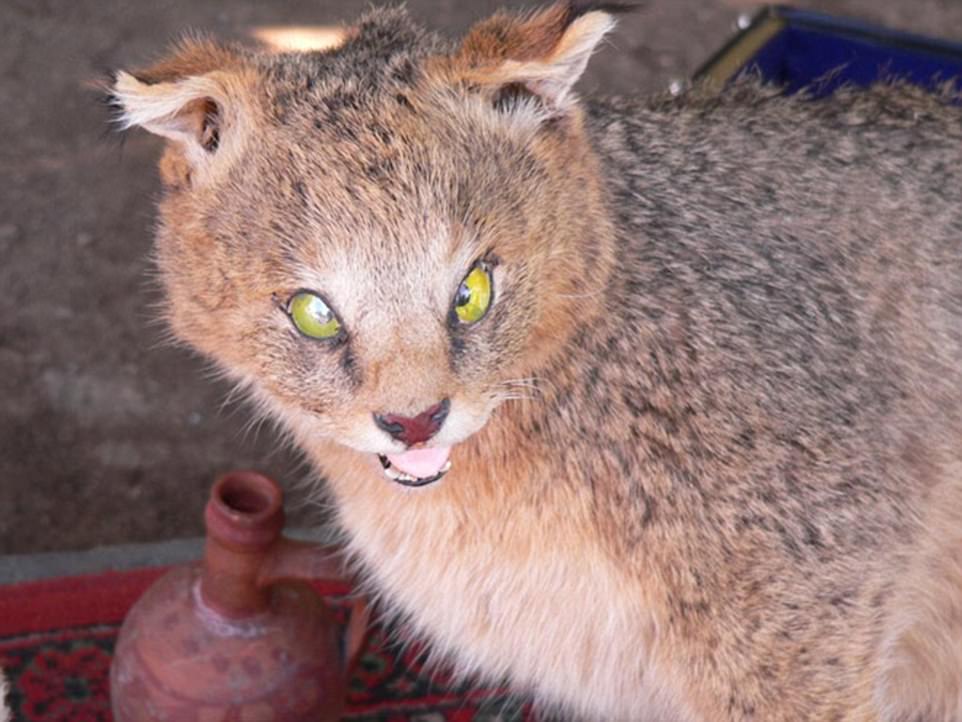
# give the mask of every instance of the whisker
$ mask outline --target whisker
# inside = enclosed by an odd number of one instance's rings
[[[604,294],[604,289],[599,289],[594,291],[589,291],[581,293],[567,294],[558,294],[559,298],[576,300],[590,298],[595,298]]]
[[[236,381],[225,395],[218,409],[219,413],[223,413],[227,407],[232,405],[246,395],[251,393],[251,388],[252,384],[249,380],[243,379],[239,381]],[[226,378],[226,373],[220,372],[216,377],[218,380]]]
[[[523,400],[532,401],[537,399],[538,397],[518,392],[513,393],[511,392],[506,392],[495,394],[494,397],[499,403],[503,401],[514,400]]]

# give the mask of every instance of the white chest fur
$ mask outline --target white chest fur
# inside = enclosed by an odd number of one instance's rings
[[[516,688],[532,693],[544,702],[594,720],[692,720],[676,690],[684,682],[668,672],[657,651],[658,628],[641,592],[598,550],[566,533],[558,519],[542,518],[543,527],[514,522],[510,513],[486,522],[475,509],[455,507],[430,488],[411,494],[379,481],[375,488],[362,483],[349,498],[342,499],[342,520],[351,534],[353,550],[364,562],[387,603],[402,611],[438,650],[451,656],[458,670],[495,679],[507,677]]]

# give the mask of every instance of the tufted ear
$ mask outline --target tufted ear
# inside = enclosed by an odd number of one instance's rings
[[[119,71],[109,91],[109,101],[117,112],[116,122],[123,129],[139,126],[170,141],[176,162],[168,163],[165,169],[188,180],[199,171],[206,170],[231,136],[238,136],[249,123],[250,112],[243,58],[228,49],[209,42],[196,40],[183,43],[165,60],[135,74]],[[165,179],[172,182],[179,180],[164,172]]]
[[[571,88],[582,74],[591,55],[599,42],[615,25],[614,14],[630,10],[628,5],[566,2],[553,5],[526,17],[501,13],[474,26],[463,41],[457,59],[467,70],[468,79],[483,86],[500,88],[502,92],[495,95],[499,102],[508,96],[526,93],[537,97],[554,112],[563,111],[574,103]]]

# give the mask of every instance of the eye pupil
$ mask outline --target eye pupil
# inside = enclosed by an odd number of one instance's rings
[[[471,299],[471,291],[466,282],[462,282],[458,290],[455,302],[455,306],[462,307],[469,303]]]

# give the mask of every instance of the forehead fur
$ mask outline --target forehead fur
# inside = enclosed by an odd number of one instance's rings
[[[272,53],[255,56],[255,62],[264,75],[267,91],[273,91],[274,108],[283,114],[285,104],[296,100],[307,101],[324,97],[339,88],[354,88],[353,97],[340,97],[340,102],[347,104],[369,100],[379,95],[416,82],[418,78],[420,61],[428,56],[450,52],[449,44],[415,24],[403,8],[376,8],[363,15],[348,34],[346,41],[337,48],[312,52]]]

